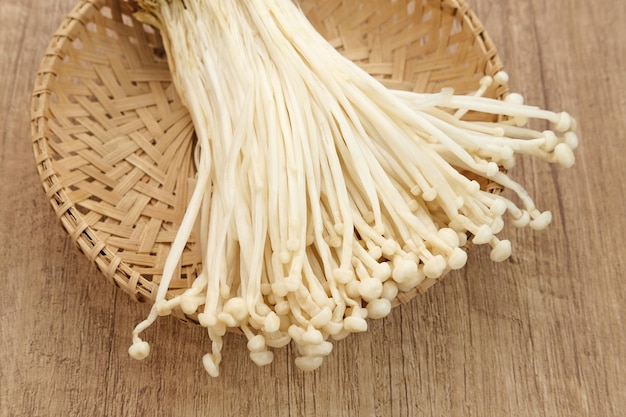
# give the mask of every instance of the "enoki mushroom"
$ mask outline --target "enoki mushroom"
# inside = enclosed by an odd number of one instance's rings
[[[525,105],[520,95],[512,94],[503,101],[482,97],[491,83],[506,84],[506,74],[483,78],[475,95],[455,95],[451,89],[428,95],[388,89],[338,52],[314,29],[292,0],[140,0],[138,17],[161,30],[175,87],[191,114],[197,134],[196,186],[165,265],[156,300],[147,318],[134,329],[130,355],[140,360],[149,354],[149,346],[139,335],[159,317],[178,309],[197,316],[213,344],[202,362],[210,375],[218,376],[224,336],[228,328],[239,328],[248,340],[251,359],[260,366],[273,362],[272,349],[294,343],[299,354],[294,363],[303,370],[317,369],[333,347],[329,340],[368,330],[367,318],[382,318],[389,314],[396,295],[464,266],[468,257],[463,249],[469,236],[473,244],[489,244],[493,261],[503,261],[511,255],[511,242],[496,237],[508,218],[516,225],[543,229],[551,220],[550,212],[538,210],[526,190],[506,174],[518,154],[527,154],[568,167],[574,163],[573,149],[577,146],[574,120],[566,113],[556,113]],[[195,223],[199,222],[202,271],[185,293],[166,300],[169,284]],[[475,178],[484,178],[514,192],[520,204],[481,189]],[[496,122],[474,122],[461,119],[470,110],[494,115]],[[524,126],[532,118],[550,122],[554,131],[537,131]]]

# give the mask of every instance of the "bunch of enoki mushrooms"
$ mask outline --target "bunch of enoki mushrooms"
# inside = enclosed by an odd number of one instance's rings
[[[202,358],[208,374],[218,376],[224,337],[228,329],[237,329],[246,336],[251,359],[260,366],[273,362],[273,350],[293,342],[299,354],[294,363],[303,370],[316,370],[334,347],[330,341],[368,330],[367,320],[387,316],[398,293],[413,289],[427,279],[434,280],[466,264],[466,243],[491,246],[490,259],[501,262],[511,255],[511,242],[497,237],[507,219],[515,225],[542,229],[550,223],[551,212],[538,210],[526,190],[505,173],[514,165],[516,154],[528,154],[569,168],[574,162],[573,150],[577,145],[574,120],[565,112],[556,113],[525,105],[520,94],[509,94],[503,101],[482,97],[489,85],[507,83],[506,73],[484,77],[474,95],[456,95],[450,88],[431,95],[388,89],[354,63],[342,56],[319,34],[292,0],[139,0],[137,18],[156,27],[162,35],[175,88],[191,114],[197,135],[195,188],[165,265],[156,300],[147,318],[135,327],[130,355],[138,360],[147,357],[150,347],[139,335],[158,318],[180,308],[185,314],[196,314],[200,325],[208,330],[212,350]],[[185,292],[172,298],[166,297],[170,282],[194,227],[199,231],[203,270]],[[516,202],[482,189],[476,178],[483,178],[513,192]],[[464,121],[468,110],[494,115],[494,122]],[[530,118],[548,121],[553,130],[538,131],[526,126]]]

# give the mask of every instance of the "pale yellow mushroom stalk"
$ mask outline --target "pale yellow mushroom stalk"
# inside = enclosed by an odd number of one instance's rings
[[[368,329],[367,318],[385,318],[398,294],[464,266],[468,258],[463,248],[469,236],[474,244],[490,244],[493,261],[504,261],[511,253],[511,242],[497,238],[509,211],[515,225],[542,229],[550,220],[549,212],[539,212],[529,194],[502,169],[512,167],[515,153],[523,153],[571,167],[576,140],[574,120],[565,113],[554,113],[524,105],[516,94],[504,102],[481,97],[492,83],[506,83],[508,77],[503,73],[482,79],[475,94],[461,97],[449,89],[433,95],[391,91],[339,53],[319,35],[291,0],[143,0],[136,17],[160,29],[176,89],[189,110],[196,130],[196,187],[164,268],[156,300],[148,317],[135,328],[129,353],[140,360],[149,354],[149,346],[139,335],[159,317],[179,308],[186,314],[197,313],[199,322],[208,332],[212,347],[201,361],[209,374],[217,377],[226,329],[239,328],[248,340],[250,358],[260,366],[273,362],[272,349],[294,342],[299,354],[295,365],[304,370],[315,370],[332,351],[331,337],[336,340]],[[168,287],[195,222],[199,221],[202,272],[186,292],[167,301]],[[508,199],[485,192],[470,175],[488,179],[514,191],[522,203],[521,208]],[[495,123],[468,122],[461,119],[469,110],[490,113],[504,121]],[[556,131],[537,132],[523,127],[528,118],[541,118],[553,123]]]

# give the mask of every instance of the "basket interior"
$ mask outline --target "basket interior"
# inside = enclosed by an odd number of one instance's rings
[[[52,39],[37,77],[33,98],[33,143],[37,166],[44,189],[58,217],[71,237],[90,260],[96,263],[106,278],[140,301],[151,300],[156,293],[164,262],[184,212],[194,172],[192,160],[194,131],[190,117],[174,91],[158,33],[152,28],[133,19],[131,3],[120,0],[81,1],[68,16]],[[390,88],[430,93],[450,86],[461,94],[475,90],[482,75],[494,75],[501,67],[494,49],[479,22],[463,1],[435,0],[396,0],[372,1],[301,0],[300,5],[317,30],[344,55],[360,65]],[[201,267],[200,256],[192,235],[169,291],[171,295],[188,287]],[[421,287],[399,296],[398,302],[404,302],[434,283],[426,281]],[[506,91],[490,90],[487,95],[498,98]],[[472,118],[484,117],[473,113]]]

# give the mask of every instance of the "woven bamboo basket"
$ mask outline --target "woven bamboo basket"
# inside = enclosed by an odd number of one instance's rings
[[[194,129],[190,118],[173,88],[159,35],[154,29],[133,19],[133,3],[123,0],[81,0],[65,19],[52,38],[36,77],[32,103],[32,138],[37,170],[46,195],[67,233],[89,260],[95,263],[106,279],[126,292],[136,301],[152,301],[156,295],[165,259],[184,213],[194,173],[193,161]],[[494,74],[503,68],[493,45],[479,20],[463,0],[301,0],[300,5],[316,28],[341,52],[391,88],[433,93],[444,87],[453,87],[459,94],[475,91],[482,76]],[[192,235],[168,294],[171,298],[190,286],[201,267],[201,257]],[[395,304],[404,303],[437,282],[428,279],[418,287],[397,297]],[[496,86],[487,91],[487,96],[501,98],[506,94],[506,86]],[[194,317],[177,312],[180,319],[195,321]],[[474,113],[469,116],[479,120],[487,116]]]

